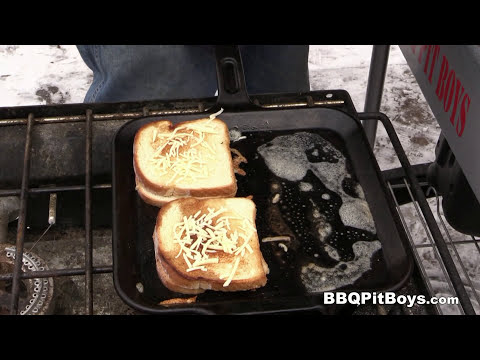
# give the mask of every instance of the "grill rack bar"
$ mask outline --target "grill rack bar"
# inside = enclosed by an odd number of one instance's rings
[[[87,110],[84,115],[60,116],[53,118],[34,119],[34,112],[28,114],[28,119],[15,119],[9,118],[5,120],[0,119],[0,126],[21,125],[27,125],[27,130],[24,161],[24,169],[22,177],[22,189],[0,190],[0,197],[16,195],[21,195],[23,200],[19,220],[19,225],[17,231],[17,249],[23,254],[24,237],[26,212],[26,202],[29,193],[44,193],[64,191],[85,191],[85,214],[91,216],[91,189],[107,189],[112,186],[108,184],[91,185],[91,174],[88,170],[89,162],[91,158],[91,123],[95,120],[108,120],[137,118],[142,116],[157,115],[145,108],[139,113],[127,112],[103,115],[93,114],[92,109],[101,109],[93,103]],[[30,148],[31,144],[31,133],[34,124],[52,124],[71,121],[76,122],[85,121],[87,127],[86,146],[86,170],[85,185],[43,187],[30,189],[28,185]],[[7,280],[12,279],[16,285],[12,287],[12,300],[11,313],[16,315],[18,308],[19,280],[24,279],[44,277],[85,275],[86,311],[90,315],[93,311],[93,288],[92,274],[109,273],[113,271],[111,265],[92,267],[90,253],[92,249],[91,223],[88,224],[90,216],[86,216],[85,233],[85,268],[50,270],[21,273],[21,261],[19,260],[20,267],[16,266],[13,273],[0,275],[0,280]],[[359,120],[381,120],[385,128],[410,183],[414,190],[415,195],[423,213],[430,211],[430,216],[425,217],[428,227],[432,227],[432,217],[430,209],[425,209],[426,200],[412,171],[411,167],[390,121],[386,115],[379,113],[359,113]],[[459,276],[449,252],[442,251],[441,257],[444,261],[446,270],[450,278],[456,278],[454,289],[461,299],[461,305],[467,314],[474,313],[473,308],[464,287],[459,281]],[[158,115],[181,113],[193,113],[205,111],[205,107],[199,105],[197,109],[190,110],[186,109],[167,111],[158,111]],[[436,223],[437,231],[433,230],[432,234],[438,247],[438,243],[445,243]],[[315,102],[315,105],[336,106],[336,103],[327,103],[323,104]],[[45,109],[45,105],[31,108]],[[476,239],[472,237],[475,244],[480,251]],[[301,104],[301,106],[312,106],[308,100],[307,105]],[[270,104],[262,104],[261,107],[268,107]],[[396,184],[390,187],[390,191],[397,186]],[[427,284],[427,288],[431,291],[431,286]],[[22,259],[19,255],[16,259]]]
[[[192,113],[200,113],[200,110],[164,111],[149,111],[146,107],[140,112],[122,113],[100,114],[90,115],[92,119],[96,121],[117,120],[125,120],[139,118],[147,116],[157,116]],[[36,119],[36,124],[46,124],[65,123],[86,122],[88,115],[73,115],[71,116],[65,116],[45,117]],[[0,126],[24,125],[27,122],[23,119],[5,119],[0,122]]]
[[[14,267],[14,272],[12,286],[12,293],[10,309],[10,314],[15,316],[18,312],[19,297],[20,287],[20,274],[23,262],[24,239],[25,233],[27,209],[28,191],[30,167],[31,144],[32,136],[32,132],[34,124],[34,114],[30,113],[28,117],[24,155],[22,179],[20,203],[20,210],[18,222],[16,242],[16,253]]]
[[[38,193],[51,193],[71,191],[84,191],[87,187],[84,185],[69,185],[67,186],[51,186],[47,187],[31,188],[27,189],[27,193],[31,194]],[[0,190],[0,197],[7,197],[11,196],[20,195],[22,190],[20,189],[13,189],[9,190]],[[100,184],[96,185],[92,185],[91,188],[95,190],[98,189],[108,189],[113,186],[110,184]]]
[[[20,274],[19,278],[22,279],[45,278],[51,277],[72,276],[77,276],[87,274],[85,268],[72,268],[70,269],[61,269],[51,270],[35,271],[31,271],[25,272]],[[113,265],[104,265],[100,266],[92,267],[92,274],[100,274],[109,273],[113,272]],[[13,279],[13,272],[8,274],[0,274],[0,281],[4,281]]]
[[[452,243],[457,244],[462,244],[460,245],[467,244],[472,244],[476,245],[478,251],[480,254],[480,247],[478,244],[480,241],[480,239],[476,239],[474,236],[470,235],[470,238],[471,236],[472,240],[457,240]],[[417,246],[416,244],[416,248],[422,248],[429,247],[432,245],[424,244],[418,244]]]
[[[92,121],[122,120],[128,120],[151,116],[160,116],[182,114],[188,114],[203,113],[216,104],[215,99],[209,102],[207,98],[205,103],[200,102],[196,108],[162,109],[163,110],[151,109],[147,106],[143,106],[139,111],[127,111],[100,113],[92,113]],[[265,96],[259,95],[257,96],[252,96],[253,102],[257,105],[264,108],[298,107],[307,106],[335,106],[344,105],[344,100],[313,100],[312,96],[308,95],[305,101],[301,101],[286,103],[282,103],[276,102],[267,104],[261,101]],[[82,113],[77,115],[37,116],[35,122],[40,125],[45,124],[85,122],[87,116]],[[1,119],[1,111],[0,114],[0,127],[4,126],[27,125],[27,118],[9,118]],[[78,104],[56,105],[60,112],[68,113],[78,110]],[[126,103],[126,105],[135,108],[140,108],[139,103]],[[90,106],[85,110],[87,111],[91,108],[101,108],[96,104],[87,104]],[[329,92],[321,91],[316,91],[315,93],[324,94]],[[31,110],[38,107],[33,106],[24,108]],[[80,108],[84,108],[84,103]],[[47,106],[40,106],[45,108]]]
[[[93,275],[92,271],[93,255],[92,224],[92,210],[91,212],[92,191],[91,186],[92,178],[91,174],[92,170],[92,110],[88,109],[86,113],[86,139],[85,162],[85,234],[86,238],[85,243],[85,283],[86,305],[87,316],[93,314]]]

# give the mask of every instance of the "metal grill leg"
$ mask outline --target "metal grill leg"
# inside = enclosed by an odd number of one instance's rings
[[[388,61],[390,48],[390,45],[374,45],[373,47],[369,73],[364,110],[364,112],[378,112],[380,108],[383,91],[384,83]],[[373,149],[375,142],[377,127],[377,121],[374,120],[370,121],[364,121],[363,125],[370,145]]]

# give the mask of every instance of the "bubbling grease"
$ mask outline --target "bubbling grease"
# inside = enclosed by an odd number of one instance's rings
[[[321,195],[322,199],[326,200],[330,200],[330,198],[331,198],[329,194],[325,193]]]
[[[263,158],[268,168],[278,177],[291,181],[301,181],[306,175],[309,169],[330,190],[338,194],[343,201],[339,212],[343,224],[375,233],[376,229],[368,205],[364,199],[363,191],[359,184],[356,189],[359,198],[353,197],[345,192],[342,185],[345,178],[350,178],[346,165],[346,158],[333,145],[318,134],[300,132],[292,135],[278,136],[268,143],[258,147],[258,152]],[[299,186],[306,189],[309,185],[301,185],[302,181]],[[361,220],[357,219],[357,213],[361,213]]]
[[[300,181],[299,186],[300,191],[306,192],[314,190],[313,189],[313,185],[309,183],[305,182],[301,182]]]
[[[270,171],[279,178],[292,182],[297,182],[299,191],[305,193],[315,191],[314,186],[305,179],[309,170],[329,190],[339,195],[342,203],[338,209],[338,216],[345,227],[351,227],[345,233],[354,232],[360,237],[361,229],[376,235],[376,228],[361,185],[355,183],[347,169],[347,160],[344,155],[329,142],[318,134],[303,132],[299,132],[291,135],[278,136],[271,141],[258,147],[258,151]],[[320,256],[316,253],[301,268],[300,278],[307,292],[317,292],[328,291],[352,284],[371,268],[371,256],[382,247],[379,240],[366,241],[365,235],[352,244],[353,260],[342,261],[341,251],[345,251],[335,240],[330,239],[333,235],[333,227],[327,220],[331,217],[334,197],[323,189],[319,200],[308,199],[311,205],[309,214],[291,213],[297,206],[298,200],[290,193],[284,181],[280,186],[282,191],[281,210],[287,221],[295,227],[295,223],[291,218],[308,215],[315,230],[315,236],[324,252],[337,264],[332,267],[321,266],[316,260]],[[325,201],[328,205],[319,206],[315,201]],[[302,237],[304,229],[295,229]],[[345,191],[345,184],[352,186]],[[343,231],[336,235],[343,236]]]
[[[308,292],[314,293],[334,290],[344,286],[350,285],[360,278],[365,272],[371,269],[371,258],[375,252],[381,248],[380,241],[376,240],[371,242],[359,241],[353,244],[353,249],[355,256],[354,260],[346,262],[340,261],[332,268],[327,268],[321,267],[312,262],[302,267],[300,276],[303,284]],[[335,253],[330,256],[335,257]],[[330,249],[326,251],[334,251]]]

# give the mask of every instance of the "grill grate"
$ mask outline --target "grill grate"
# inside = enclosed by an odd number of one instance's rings
[[[27,201],[30,192],[38,191],[39,189],[29,189],[29,180],[32,134],[35,123],[35,118],[33,112],[28,115],[23,167],[22,183],[20,191],[20,212],[18,220],[15,254],[15,265],[13,274],[5,274],[0,277],[1,280],[12,280],[12,290],[10,310],[10,314],[15,315],[18,313],[20,286],[21,279],[63,276],[81,275],[85,275],[86,313],[93,314],[93,273],[112,272],[112,265],[94,268],[92,264],[92,256],[93,258],[91,215],[92,217],[91,204],[92,178],[91,174],[92,166],[92,110],[88,109],[85,118],[86,128],[85,151],[85,186],[74,186],[59,188],[41,189],[44,192],[69,191],[81,189],[85,190],[85,264],[84,268],[78,269],[71,269],[40,271],[22,273],[21,269],[23,256],[27,209]],[[13,191],[2,191],[1,196],[7,196],[19,193],[17,189]]]
[[[424,280],[430,296],[437,296],[440,294],[447,296],[455,296],[457,294],[448,273],[447,267],[441,257],[436,244],[421,212],[410,190],[410,187],[405,178],[403,180],[404,184],[395,187],[407,189],[411,202],[400,206],[393,189],[394,185],[389,182],[386,183],[395,199],[396,206],[407,234],[418,267]],[[448,226],[441,211],[440,198],[433,187],[429,187],[427,191],[427,196],[434,191],[435,197],[429,200],[429,206],[435,213],[437,222],[447,240],[447,245],[463,284],[467,287],[470,299],[475,301],[480,307],[480,287],[475,285],[474,281],[468,272],[466,263],[468,254],[461,254],[458,247],[468,245],[473,245],[474,251],[480,258],[480,240],[471,235],[461,234]],[[463,307],[459,304],[457,305],[453,304],[445,305],[435,304],[434,306],[439,314],[451,313],[458,314],[465,314]],[[438,265],[435,270],[440,270],[442,276],[429,276],[428,271],[431,264],[432,260],[426,261],[422,255],[422,251],[427,251],[434,256],[434,260]],[[419,221],[418,222],[422,225],[421,229],[415,229],[414,225],[408,215],[408,210],[411,210],[412,205]],[[437,281],[447,284],[447,292],[434,283]],[[426,242],[418,242],[421,238],[426,239]]]
[[[410,163],[405,153],[392,124],[386,115],[379,113],[360,113],[358,117],[362,120],[380,120],[382,123],[388,135],[392,145],[406,175],[408,182],[404,179],[405,185],[416,209],[420,222],[429,232],[435,243],[435,248],[438,253],[447,275],[461,306],[464,314],[475,315],[475,311],[456,266],[453,260],[448,247],[433,214],[421,187]],[[417,266],[421,267],[423,264],[417,262]],[[429,281],[427,277],[424,281]],[[409,228],[406,228],[407,233]]]
[[[21,279],[79,276],[85,276],[85,314],[93,314],[94,285],[93,274],[113,273],[112,264],[93,266],[92,205],[92,190],[107,190],[111,188],[110,183],[92,184],[92,164],[93,150],[92,145],[93,129],[92,125],[94,121],[120,120],[124,121],[147,116],[194,113],[201,113],[213,105],[210,98],[203,103],[194,103],[193,107],[187,107],[183,101],[178,108],[171,104],[160,110],[151,110],[145,106],[139,110],[139,103],[114,104],[120,111],[114,112],[104,104],[69,106],[54,106],[54,110],[46,110],[49,106],[34,106],[21,109],[0,109],[0,126],[26,126],[26,132],[21,189],[0,189],[0,197],[20,196],[20,208],[15,247],[16,255],[13,273],[0,274],[0,281],[12,280],[12,289],[10,314],[18,314],[20,286]],[[71,191],[85,191],[85,247],[85,259],[83,267],[23,272],[21,268],[24,249],[28,198],[30,194],[68,192]],[[29,187],[30,162],[32,135],[37,125],[48,126],[68,122],[85,122],[85,179],[83,184],[65,186]],[[455,249],[456,244],[474,243],[480,254],[480,248],[477,239],[458,241],[453,241],[448,234],[448,246],[441,233],[432,213],[416,179],[390,122],[385,115],[378,113],[360,113],[358,117],[362,120],[382,120],[406,174],[404,182],[417,212],[417,221],[421,222],[430,235],[430,244],[416,244],[405,220],[402,210],[395,198],[395,186],[388,182],[387,184],[397,204],[397,208],[408,236],[418,266],[430,295],[434,294],[434,288],[428,280],[427,271],[423,266],[417,250],[428,247],[433,248],[453,295],[457,294],[460,300],[461,312],[467,314],[475,313],[449,249]],[[311,92],[308,96],[284,97],[263,96],[252,97],[255,103],[267,108],[292,105],[296,107],[307,106],[318,106],[341,107],[342,103],[318,101]],[[464,272],[467,276],[469,285],[473,288],[472,281],[463,267]],[[475,296],[478,302],[478,292],[473,291]],[[442,228],[447,229],[442,219]],[[454,255],[460,259],[458,252]],[[321,92],[323,98],[326,92]],[[439,307],[437,312],[442,313]],[[79,108],[83,113],[79,114]]]
[[[10,315],[17,315],[19,311],[20,282],[24,279],[31,279],[81,275],[85,277],[85,311],[87,315],[93,314],[93,301],[94,295],[93,274],[113,273],[113,264],[93,266],[92,206],[92,189],[111,189],[111,184],[92,185],[92,151],[93,121],[122,120],[129,120],[147,116],[151,116],[192,113],[198,113],[204,111],[203,103],[197,104],[198,108],[188,109],[181,103],[178,109],[150,110],[145,106],[139,111],[134,111],[140,107],[138,103],[117,104],[117,106],[131,107],[123,112],[94,114],[93,109],[102,109],[101,105],[93,105],[86,109],[84,115],[71,114],[85,105],[47,106],[36,106],[19,108],[1,109],[6,118],[0,120],[0,127],[26,125],[26,130],[21,189],[0,189],[0,197],[15,196],[20,196],[20,208],[15,247],[15,261],[13,273],[0,274],[0,281],[12,281],[10,309]],[[54,194],[68,191],[85,191],[85,261],[83,267],[37,271],[22,271],[22,262],[24,250],[28,194],[39,193],[45,193]],[[32,150],[32,136],[35,126],[40,124],[53,126],[59,123],[72,123],[75,122],[85,122],[85,183],[76,185],[29,188],[30,161]],[[27,118],[12,118],[11,113],[21,115],[24,109],[30,110]],[[35,113],[42,113],[48,112],[48,108],[52,108],[55,115],[35,117]]]

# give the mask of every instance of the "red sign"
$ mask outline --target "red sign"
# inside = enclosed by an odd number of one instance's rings
[[[457,75],[454,68],[450,66],[447,57],[443,55],[440,63],[439,59],[440,49],[440,45],[410,45],[413,54],[417,55],[418,50],[418,60],[420,64],[424,64],[423,72],[428,76],[428,81],[430,85],[435,86],[435,93],[439,101],[443,103],[443,109],[447,115],[450,114],[450,123],[455,127],[457,135],[461,138],[466,124],[468,111],[470,107],[471,99],[462,84],[461,80]],[[432,80],[434,71],[439,71],[437,84],[432,84]]]

